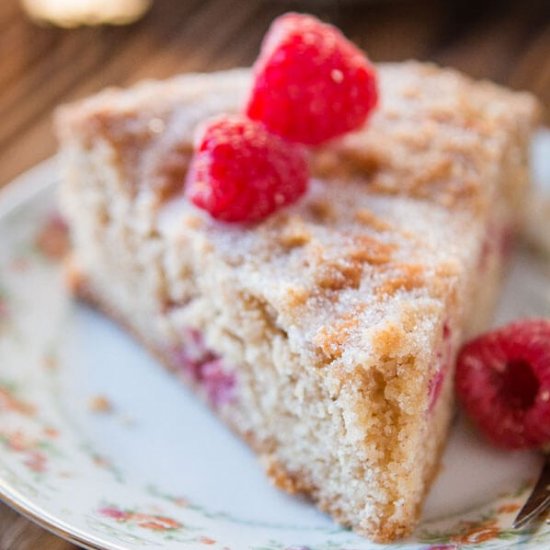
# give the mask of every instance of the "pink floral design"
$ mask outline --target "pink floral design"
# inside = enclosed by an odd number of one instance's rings
[[[3,443],[6,448],[15,453],[23,455],[23,464],[32,471],[36,473],[44,473],[47,469],[47,458],[41,449],[43,441],[27,437],[19,430],[14,432],[0,432],[0,443]]]
[[[9,269],[17,273],[21,273],[26,271],[29,267],[30,263],[28,259],[24,257],[15,257],[10,261],[9,265]]]
[[[517,512],[520,508],[522,506],[518,503],[512,502],[511,503],[507,503],[503,504],[497,509],[497,513],[502,514],[509,514]]]
[[[92,456],[92,460],[95,465],[101,468],[110,469],[112,468],[112,465],[110,461],[105,457],[101,455],[97,454],[93,454]]]
[[[45,426],[43,430],[44,435],[49,438],[54,439],[58,438],[59,434],[59,430],[56,429],[51,426]]]
[[[57,213],[53,213],[46,221],[39,231],[36,237],[36,246],[41,253],[50,260],[61,260],[66,254],[69,247],[69,243],[68,226],[62,217]]]
[[[32,405],[16,397],[10,389],[4,386],[0,386],[0,410],[18,413],[27,416],[33,416],[36,412],[36,408]]]
[[[100,515],[126,525],[133,525],[147,530],[165,532],[181,530],[184,526],[179,522],[171,518],[162,515],[141,513],[127,510],[121,510],[114,506],[109,506],[103,508],[98,511]]]
[[[185,507],[189,506],[189,502],[185,498],[181,497],[174,497],[172,500],[173,503],[177,506],[181,508],[185,508]]]
[[[24,464],[31,470],[37,473],[44,473],[47,468],[47,461],[46,457],[42,452],[33,450],[29,452],[27,457],[24,461]]]
[[[500,533],[498,522],[496,519],[490,519],[479,522],[468,522],[463,524],[462,527],[457,534],[450,537],[451,541],[461,544],[478,544],[498,537]]]

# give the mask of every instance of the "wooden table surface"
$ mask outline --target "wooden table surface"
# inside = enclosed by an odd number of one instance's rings
[[[531,90],[550,108],[550,1],[544,0],[501,1],[458,0],[454,2],[433,0],[378,2],[311,0],[304,2],[277,0],[156,0],[150,13],[139,23],[127,27],[66,30],[36,26],[23,16],[18,0],[0,0],[0,187],[18,174],[54,153],[55,143],[51,129],[51,113],[57,105],[92,93],[108,85],[127,85],[147,77],[165,77],[177,72],[211,70],[249,64],[254,60],[262,36],[273,17],[289,9],[312,12],[339,25],[349,36],[367,50],[374,61],[420,58],[459,68],[475,77],[489,78],[517,89]],[[0,550],[63,550],[75,547],[43,531],[0,504]],[[550,121],[547,111],[545,121]]]

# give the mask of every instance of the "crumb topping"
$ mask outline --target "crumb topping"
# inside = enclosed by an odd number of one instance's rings
[[[487,201],[486,174],[488,165],[496,160],[506,135],[501,129],[513,126],[521,115],[530,125],[536,110],[535,100],[526,94],[513,94],[490,83],[475,83],[454,71],[411,62],[397,65],[387,64],[379,67],[382,102],[366,128],[337,140],[313,155],[312,168],[317,176],[323,178],[361,178],[377,193],[418,197],[451,207],[466,203]],[[216,75],[216,79],[208,75],[176,77],[167,84],[145,83],[129,92],[108,91],[63,111],[60,117],[87,139],[88,144],[99,137],[109,141],[120,160],[121,168],[129,174],[128,183],[139,187],[154,186],[164,199],[181,187],[191,148],[194,129],[201,120],[221,112],[235,112],[249,84],[249,72],[238,70]],[[322,223],[330,217],[331,204],[322,199],[310,205]],[[213,86],[225,93],[208,96]],[[194,109],[188,107],[193,101],[201,105]]]
[[[401,264],[393,266],[393,268],[397,273],[391,276],[376,288],[376,293],[381,296],[385,296],[394,294],[400,290],[410,291],[416,288],[420,288],[425,284],[425,280],[423,276],[424,272],[424,266],[416,264]]]
[[[87,149],[97,143],[109,145],[116,160],[123,194],[155,196],[138,214],[172,245],[175,259],[189,246],[198,251],[207,273],[224,273],[238,285],[271,306],[298,352],[324,357],[324,361],[352,365],[373,355],[372,341],[395,343],[394,353],[409,354],[429,347],[429,336],[453,296],[464,291],[459,288],[477,256],[490,206],[497,195],[507,150],[520,155],[519,145],[525,142],[536,118],[536,102],[526,94],[514,94],[489,83],[475,83],[453,71],[414,63],[379,66],[382,102],[366,128],[330,143],[311,155],[312,179],[308,193],[297,203],[256,225],[232,226],[213,221],[177,196],[182,187],[194,132],[200,121],[217,113],[236,111],[249,84],[249,71],[183,76],[161,83],[145,83],[129,91],[109,91],[62,111],[58,118],[62,140],[74,139]],[[407,319],[415,319],[408,339],[403,328]]]
[[[363,305],[359,305],[354,310],[343,315],[332,324],[322,326],[318,331],[314,338],[314,343],[329,361],[339,358],[342,354],[345,346],[351,337],[352,333],[358,326],[360,321],[359,316],[365,309]]]

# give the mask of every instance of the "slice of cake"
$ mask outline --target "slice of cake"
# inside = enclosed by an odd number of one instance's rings
[[[147,82],[127,91],[111,90],[62,110],[57,117],[63,172],[61,199],[74,244],[69,277],[75,293],[122,324],[167,367],[187,382],[258,454],[274,484],[286,491],[305,493],[337,521],[377,541],[390,541],[411,533],[437,466],[452,412],[454,356],[464,338],[486,326],[499,289],[504,257],[521,217],[528,181],[528,147],[537,112],[534,99],[524,94],[515,94],[488,83],[475,83],[453,71],[413,62],[379,66],[380,105],[365,128],[313,151],[311,158],[313,176],[307,194],[297,203],[253,225],[218,223],[183,197],[182,188],[192,151],[195,126],[212,115],[240,110],[251,81],[248,70],[182,76],[163,82]]]

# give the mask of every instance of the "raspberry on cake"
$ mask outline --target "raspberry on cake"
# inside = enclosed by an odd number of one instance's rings
[[[213,116],[238,112],[252,86],[249,70],[182,76],[163,82],[149,82],[127,91],[111,90],[62,110],[57,119],[64,176],[60,195],[74,244],[71,265],[75,293],[126,326],[167,367],[180,375],[258,454],[274,483],[286,491],[305,493],[337,521],[377,541],[390,541],[412,532],[437,465],[452,413],[453,360],[465,336],[485,327],[498,292],[503,262],[502,239],[517,229],[528,182],[528,148],[537,113],[534,99],[485,83],[476,83],[453,71],[413,62],[377,66],[381,101],[366,127],[312,152],[309,188],[299,201],[253,225],[222,224],[181,197],[181,185],[191,157],[193,135],[198,125]]]
[[[279,137],[268,132],[263,125],[240,115],[218,117],[208,121],[199,133],[196,151],[187,176],[186,193],[195,205],[207,211],[216,219],[231,222],[256,221],[266,217],[277,209],[295,202],[307,189],[308,173],[305,157],[301,149],[284,141]]]
[[[293,141],[311,145],[317,145],[362,126],[377,103],[378,95],[375,70],[366,57],[355,45],[347,40],[339,30],[308,15],[289,13],[275,20],[264,40],[260,55],[253,68],[254,80],[246,105],[246,113],[252,118],[263,122],[269,130]]]

